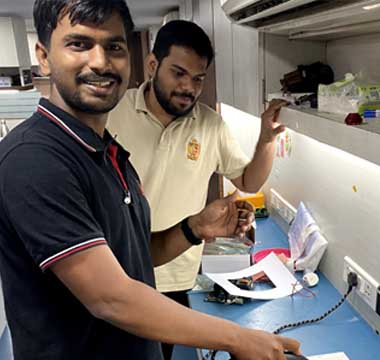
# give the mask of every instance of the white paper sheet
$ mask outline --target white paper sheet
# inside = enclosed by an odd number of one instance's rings
[[[322,355],[319,355],[308,357],[309,360],[349,360],[349,358],[342,352],[338,352],[340,353],[334,353]]]
[[[258,263],[248,268],[236,272],[226,273],[205,273],[208,277],[227,291],[231,295],[255,299],[266,300],[279,298],[290,295],[301,290],[302,287],[294,276],[278,258],[275,254],[271,253]],[[242,290],[233,284],[228,280],[233,280],[245,277],[249,277],[261,272],[264,272],[274,285],[274,289],[264,290]]]

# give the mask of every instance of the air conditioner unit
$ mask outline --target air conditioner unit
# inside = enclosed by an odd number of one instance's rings
[[[282,35],[286,35],[293,39],[302,38],[314,38],[323,40],[333,37],[342,37],[380,31],[380,0],[227,0],[222,3],[222,7],[225,12],[234,23],[245,25],[258,29],[259,31]]]

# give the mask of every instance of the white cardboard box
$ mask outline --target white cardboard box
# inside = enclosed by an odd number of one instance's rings
[[[231,255],[202,255],[202,273],[223,273],[232,272],[240,270],[247,268],[251,265],[251,254],[233,254]]]
[[[202,257],[202,273],[222,273],[238,271],[246,268],[251,265],[251,255],[250,253],[251,247],[240,239],[231,238],[217,237],[214,242],[205,244]]]
[[[5,76],[1,76],[0,79],[0,88],[3,87],[11,87],[12,85],[12,81],[11,77]]]

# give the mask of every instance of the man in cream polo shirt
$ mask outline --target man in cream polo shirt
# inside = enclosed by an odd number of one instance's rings
[[[109,117],[108,126],[110,131],[131,154],[131,161],[138,172],[151,207],[153,232],[164,230],[179,222],[184,218],[199,211],[205,206],[208,190],[210,176],[215,172],[229,178],[238,189],[248,192],[257,192],[265,181],[271,170],[276,136],[285,129],[275,121],[277,113],[284,102],[274,102],[262,116],[261,134],[252,161],[243,153],[238,144],[232,136],[221,116],[205,105],[198,102],[208,67],[214,58],[214,53],[210,40],[202,29],[192,22],[184,21],[172,21],[162,27],[158,33],[152,54],[147,58],[150,80],[137,89],[128,90],[124,98]],[[155,269],[157,289],[177,301],[187,305],[186,291],[193,287],[199,267],[203,246],[199,245],[193,247],[170,263]],[[163,346],[165,359],[170,359],[172,348]]]

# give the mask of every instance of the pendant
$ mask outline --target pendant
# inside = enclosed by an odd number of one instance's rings
[[[131,204],[131,195],[129,191],[128,191],[124,199],[124,203],[128,205]]]

